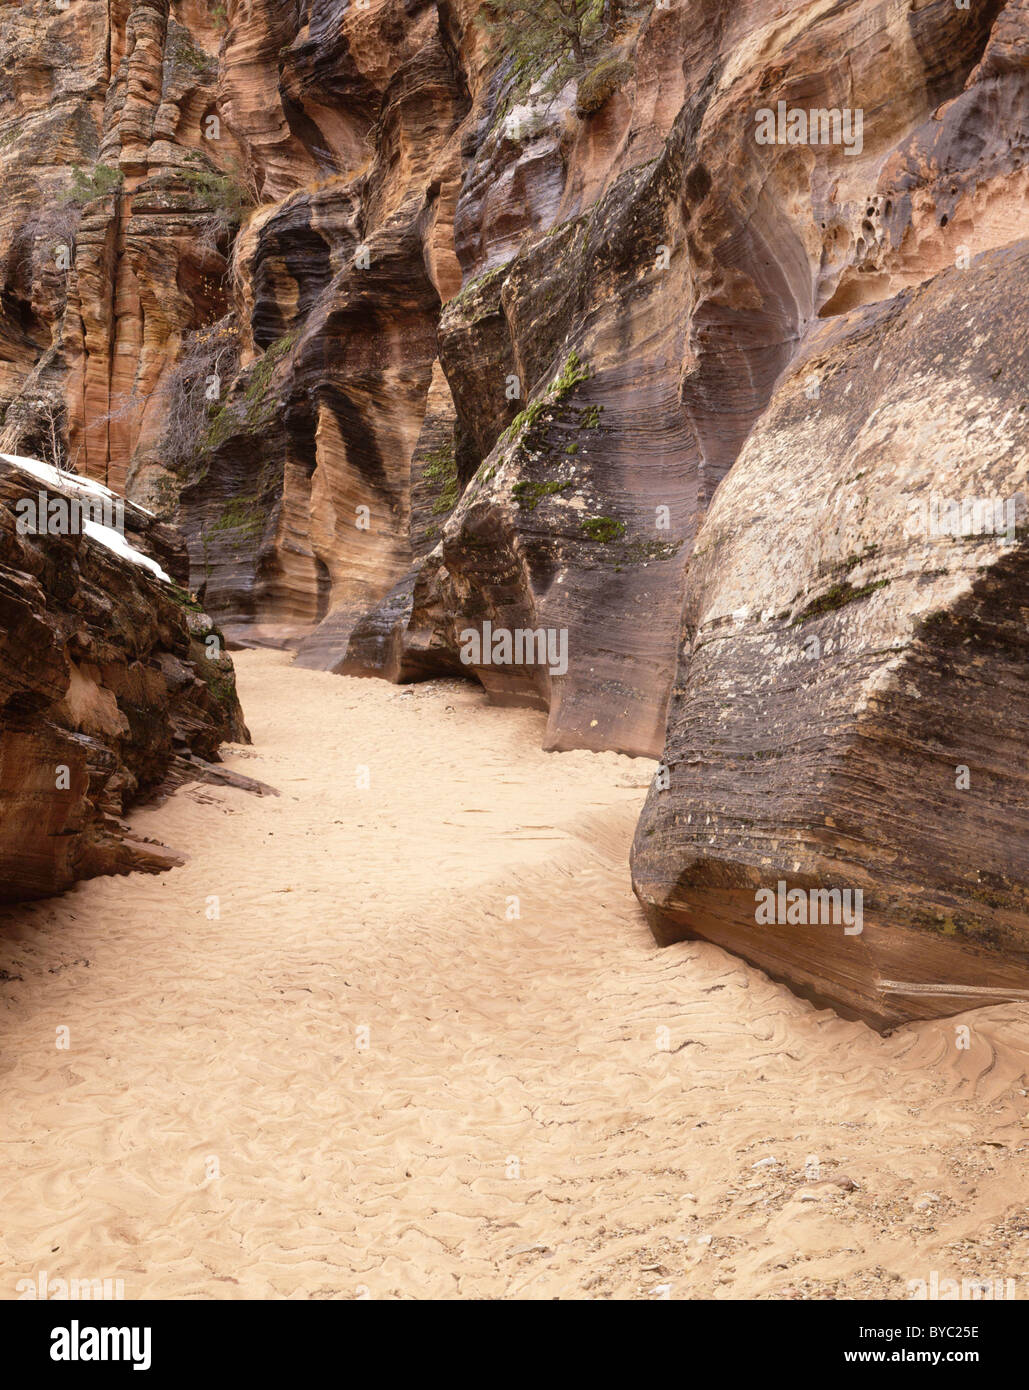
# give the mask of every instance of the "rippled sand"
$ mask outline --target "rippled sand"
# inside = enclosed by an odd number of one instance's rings
[[[408,689],[294,669],[280,652],[239,655],[240,687],[255,747],[230,752],[228,764],[281,789],[279,799],[198,785],[132,818],[135,828],[189,853],[185,867],[162,876],[92,881],[59,900],[4,913],[0,922],[0,1225],[0,1296],[16,1297],[20,1278],[122,1278],[126,1297],[906,1297],[913,1278],[1014,1278],[1019,1297],[1029,1288],[1028,1008],[1013,1005],[901,1030],[887,1039],[810,1006],[711,945],[693,943],[657,950],[632,897],[625,859],[652,764],[615,755],[541,753],[542,715],[489,708],[474,687],[449,682]]]

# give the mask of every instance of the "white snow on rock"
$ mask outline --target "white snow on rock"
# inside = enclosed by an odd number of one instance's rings
[[[117,530],[83,518],[83,533],[91,539],[105,546],[127,561],[150,570],[161,580],[171,584],[171,578],[156,561],[130,545]]]
[[[117,494],[98,482],[62,471],[42,461],[22,456],[0,454],[0,458],[55,489],[90,494],[119,501]],[[83,518],[83,532],[88,538],[112,551],[124,560],[149,570],[159,579],[171,583],[170,577],[157,562],[128,543],[116,529]]]
[[[105,486],[95,481],[76,474],[68,473],[42,461],[33,458],[4,454],[0,454],[1,458],[55,488],[63,488],[107,497],[117,500],[117,495]]]

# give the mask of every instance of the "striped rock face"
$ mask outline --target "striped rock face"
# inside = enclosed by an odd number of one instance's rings
[[[322,3],[78,0],[0,8],[0,69],[9,75],[0,110],[0,245],[6,270],[0,373],[6,451],[41,455],[55,421],[73,464],[184,527],[195,589],[236,638],[300,646],[303,664],[406,679],[460,668],[461,633],[471,625],[567,632],[568,670],[474,668],[493,697],[548,709],[547,745],[657,753],[663,738],[687,565],[705,512],[785,370],[824,317],[888,299],[972,253],[1010,241],[1024,209],[1025,1],[827,6],[748,0],[626,10],[614,36],[593,35],[582,68],[518,67],[477,22],[477,4]]]
[[[693,559],[664,760],[637,831],[633,858],[634,886],[662,942],[697,934],[729,947],[810,996],[882,1026],[1029,994],[1029,783],[1024,752],[1029,726],[1025,623],[1029,602],[1029,458],[1027,452],[1029,242],[1022,242],[826,326],[781,384],[707,515]]]
[[[0,903],[47,897],[100,874],[161,870],[182,862],[173,849],[134,837],[120,820],[130,807],[188,775],[196,781],[223,741],[249,739],[236,696],[233,667],[215,627],[174,579],[185,579],[185,553],[180,537],[130,503],[110,518],[112,525],[85,518],[78,506],[83,496],[105,501],[104,491],[31,460],[0,458]]]

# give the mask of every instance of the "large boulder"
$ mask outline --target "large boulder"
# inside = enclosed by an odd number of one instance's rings
[[[1029,457],[1029,241],[942,273],[928,284],[825,324],[790,370],[708,510],[689,569],[681,649],[661,770],[649,795],[633,847],[634,886],[660,942],[699,935],[737,952],[801,992],[878,1025],[951,1012],[1029,989],[1029,671],[1025,629],[1029,606]],[[828,898],[810,899],[812,889],[853,893],[847,921]]]

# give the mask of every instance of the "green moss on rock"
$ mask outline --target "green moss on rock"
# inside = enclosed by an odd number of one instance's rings
[[[452,444],[447,443],[440,446],[435,450],[425,455],[422,461],[422,478],[432,486],[439,490],[431,508],[432,515],[439,516],[451,511],[458,501],[459,483],[454,449]]]
[[[222,532],[233,531],[241,533],[240,540],[255,541],[261,537],[265,523],[265,516],[260,504],[256,498],[238,498],[230,501],[210,528],[211,532]]]
[[[792,627],[837,610],[874,592],[885,587],[890,583],[890,579],[883,579],[855,589],[845,582],[835,584],[821,596],[800,613],[793,621]]]
[[[510,267],[512,262],[508,261],[483,273],[468,283],[446,305],[447,310],[468,308],[474,301],[491,288],[498,288]]]
[[[581,360],[576,351],[572,350],[569,354],[561,371],[552,384],[553,395],[555,403],[563,401],[577,385],[588,379],[591,374],[588,364]]]
[[[615,92],[633,74],[630,63],[616,57],[608,57],[599,63],[579,80],[576,101],[576,113],[582,120],[601,109]]]
[[[610,517],[601,516],[587,519],[582,522],[582,529],[588,538],[603,544],[608,544],[621,538],[625,533],[625,526],[622,522]]]
[[[502,445],[514,441],[527,429],[533,426],[546,411],[562,403],[577,386],[591,377],[590,365],[580,359],[577,352],[573,350],[569,354],[560,371],[546,390],[519,413],[501,435],[499,441]]]
[[[552,481],[535,483],[523,480],[513,485],[512,492],[521,509],[533,512],[544,497],[554,495],[571,489],[575,486],[571,481],[565,482]]]

